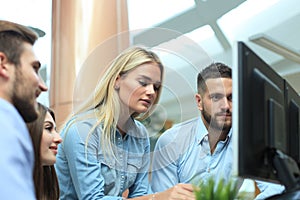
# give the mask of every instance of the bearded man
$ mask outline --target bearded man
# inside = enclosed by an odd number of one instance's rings
[[[233,157],[232,132],[232,77],[231,68],[222,63],[212,63],[199,73],[197,79],[197,91],[195,98],[200,116],[175,125],[160,136],[157,142],[153,153],[152,170],[152,178],[151,183],[153,192],[159,192],[180,183],[192,183],[198,185],[200,181],[208,181],[211,177],[218,182],[221,178],[227,182],[232,178]],[[255,181],[261,193],[256,196],[256,199],[260,199],[280,193],[284,190],[284,186],[259,181]]]
[[[42,91],[48,91],[47,87],[38,74],[41,65],[33,50],[33,46],[39,35],[31,29],[22,25],[7,21],[0,20],[0,128],[0,149],[1,153],[0,160],[0,199],[36,199],[35,194],[33,180],[34,153],[31,139],[26,126],[24,122],[30,122],[35,120],[38,116],[37,98]]]

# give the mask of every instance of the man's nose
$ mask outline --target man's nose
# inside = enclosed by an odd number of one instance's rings
[[[39,87],[41,91],[44,91],[42,92],[48,91],[48,88],[44,81],[41,77],[40,75],[39,77]]]

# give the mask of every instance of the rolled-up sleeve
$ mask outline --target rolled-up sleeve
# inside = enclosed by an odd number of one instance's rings
[[[272,196],[275,195],[282,193],[285,189],[286,188],[282,185],[273,183],[270,183],[262,181],[258,181],[256,180],[257,185],[261,192],[261,193],[257,195],[255,199],[258,200],[262,200]]]

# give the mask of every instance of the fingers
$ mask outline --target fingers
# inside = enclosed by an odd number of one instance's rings
[[[191,184],[180,183],[180,184],[175,185],[178,186],[185,190],[193,192],[194,190],[194,186]]]
[[[163,192],[157,193],[157,199],[166,200],[193,200],[197,199],[195,197],[193,185],[180,183],[169,189]]]
[[[173,190],[172,194],[173,192],[172,199],[181,200],[195,200],[195,195],[193,191],[193,186],[190,184],[181,184],[183,183],[179,184],[175,186],[174,187],[174,192]]]

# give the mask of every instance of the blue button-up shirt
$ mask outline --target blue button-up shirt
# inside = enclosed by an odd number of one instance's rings
[[[214,152],[211,154],[208,138],[208,132],[200,117],[198,117],[176,125],[162,134],[162,135],[158,140],[153,154],[152,175],[152,179],[151,184],[153,192],[157,192],[165,190],[179,183],[191,183],[198,185],[200,180],[203,181],[207,181],[209,177],[213,176],[217,182],[221,177],[227,181],[232,177],[233,153],[232,130],[228,133],[227,139],[218,142]],[[257,198],[260,198],[266,195],[275,194],[282,192],[284,188],[283,186],[259,181],[258,186],[262,192]]]
[[[20,115],[15,107],[10,103],[5,100],[0,98],[0,144],[0,149],[1,153],[0,158],[0,199],[25,199],[27,200],[36,199],[35,194],[33,178],[34,155],[32,141],[31,139],[24,121]]]
[[[57,172],[61,194],[60,199],[112,199],[110,200],[122,199],[122,193],[129,188],[128,198],[142,196],[148,193],[149,188],[148,175],[150,160],[150,147],[148,135],[144,126],[138,121],[132,120],[126,136],[122,138],[121,134],[117,130],[113,147],[116,158],[110,157],[103,153],[100,145],[100,141],[102,132],[99,126],[94,130],[89,137],[88,134],[95,123],[95,119],[89,119],[73,123],[69,128],[65,128],[62,132],[63,143],[59,146],[56,165]],[[88,138],[88,143],[86,142]]]

